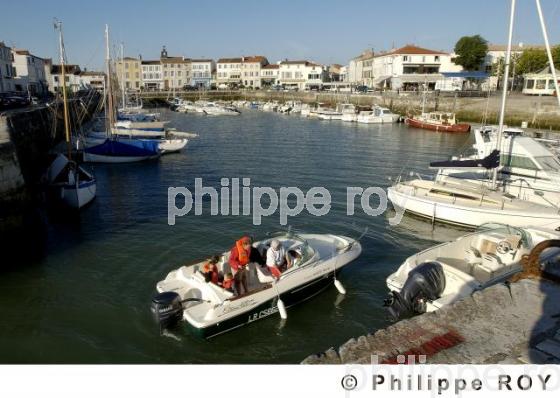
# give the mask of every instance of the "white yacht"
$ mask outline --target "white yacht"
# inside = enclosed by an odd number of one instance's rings
[[[524,200],[551,206],[560,207],[560,161],[555,153],[535,139],[523,135],[524,131],[516,128],[506,127],[503,133],[500,150],[501,158],[498,170],[498,186],[500,190]],[[475,152],[472,156],[453,159],[449,162],[435,162],[443,166],[438,173],[438,178],[443,181],[453,178],[484,181],[489,187],[492,181],[492,172],[482,169],[453,169],[454,165],[461,164],[452,160],[467,160],[477,158],[481,159],[489,156],[491,152],[497,148],[497,127],[491,126],[474,130],[475,142],[473,146]]]
[[[341,118],[342,121],[355,122],[357,121],[357,115],[356,106],[353,104],[349,103],[345,103],[340,105],[340,110],[342,115]]]
[[[357,122],[360,123],[370,124],[371,123],[394,123],[398,121],[400,117],[398,114],[393,113],[387,108],[376,106],[375,105],[371,111],[361,111],[357,116]]]
[[[389,299],[385,302],[393,319],[433,311],[469,296],[474,292],[505,281],[522,270],[522,261],[525,256],[529,255],[539,243],[553,239],[560,239],[560,233],[537,228],[517,228],[507,225],[487,224],[482,226],[475,232],[461,237],[453,241],[440,244],[411,256],[392,274],[386,280],[390,293]],[[539,248],[533,255],[542,262],[557,257],[560,250],[551,248],[541,253]]]
[[[405,210],[406,212],[426,218],[434,222],[440,222],[472,228],[487,223],[494,222],[508,224],[519,227],[530,226],[540,226],[553,229],[560,227],[560,212],[557,208],[519,199],[507,193],[491,189],[482,181],[469,181],[457,179],[450,179],[443,181],[427,180],[420,178],[407,181],[397,180],[396,184],[388,188],[388,197],[394,207]]]

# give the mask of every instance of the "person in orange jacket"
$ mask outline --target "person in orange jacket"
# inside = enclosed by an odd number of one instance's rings
[[[229,272],[225,274],[223,282],[221,284],[222,288],[228,291],[233,293],[234,291],[234,281],[233,274],[230,272]]]
[[[218,261],[219,263],[219,256],[212,256],[208,261],[208,262],[204,264],[201,271],[204,277],[206,282],[211,282],[218,285],[219,279],[219,272],[217,266]]]
[[[244,236],[236,242],[230,253],[229,263],[234,273],[234,277],[236,290],[239,295],[248,293],[247,281],[248,279],[248,267],[250,262],[251,250],[251,238],[247,236]],[[242,293],[241,287],[243,287],[243,291]]]

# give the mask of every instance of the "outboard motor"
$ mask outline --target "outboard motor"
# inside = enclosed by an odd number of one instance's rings
[[[384,305],[388,307],[391,319],[395,321],[401,318],[412,316],[426,312],[427,301],[432,301],[438,299],[444,291],[446,283],[445,275],[441,264],[437,262],[426,262],[417,266],[410,271],[407,279],[400,292],[392,291],[389,298],[385,300]]]
[[[158,294],[152,298],[151,309],[156,321],[160,326],[161,329],[173,326],[181,320],[183,316],[183,307],[181,299],[178,293],[169,291]]]

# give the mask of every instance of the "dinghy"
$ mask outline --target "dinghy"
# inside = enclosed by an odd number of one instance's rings
[[[72,161],[62,154],[58,154],[47,170],[45,177],[45,181],[50,187],[54,198],[61,201],[67,206],[72,208],[79,209],[91,202],[96,197],[96,180],[93,175],[75,162]]]
[[[258,259],[249,264],[249,291],[241,295],[236,295],[211,282],[206,282],[200,271],[205,262],[183,266],[169,273],[164,280],[157,283],[156,288],[159,294],[152,299],[152,311],[162,327],[171,326],[183,318],[198,335],[207,338],[218,335],[279,312],[284,319],[287,315],[286,309],[317,294],[334,283],[340,293],[345,293],[343,285],[335,278],[341,268],[357,258],[362,250],[359,241],[342,236],[332,235],[306,234],[298,235],[288,232],[254,243],[251,255],[252,260]],[[293,260],[293,265],[282,273],[278,280],[274,279],[262,260],[266,259],[266,252],[273,239],[279,240]],[[230,273],[229,252],[224,252],[216,266],[221,274]]]
[[[404,317],[433,311],[469,296],[474,292],[505,281],[523,269],[522,260],[541,242],[560,238],[560,233],[538,228],[520,228],[499,224],[484,224],[475,233],[468,234],[453,241],[437,245],[407,258],[397,271],[389,276],[386,282],[391,294],[385,302],[391,316],[395,320]],[[558,256],[558,249],[547,249],[539,259],[544,263],[550,258]]]

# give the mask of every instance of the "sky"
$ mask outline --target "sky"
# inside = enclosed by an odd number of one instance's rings
[[[325,64],[337,63],[344,64],[367,48],[379,51],[412,44],[431,49],[451,51],[460,36],[479,34],[491,43],[506,44],[510,0],[298,0],[197,0],[158,0],[32,1],[20,0],[2,2],[0,9],[0,41],[17,48],[24,48],[41,57],[58,59],[57,36],[53,28],[53,17],[62,20],[68,61],[93,70],[102,68],[104,57],[104,25],[109,23],[112,51],[124,43],[125,55],[137,57],[140,53],[144,59],[158,59],[163,44],[167,46],[168,54],[193,58],[214,58],[247,55],[264,55],[272,62],[286,59],[306,59]],[[534,0],[517,0],[516,22],[513,43],[542,44],[543,40]],[[560,43],[560,0],[541,0],[551,43]]]

